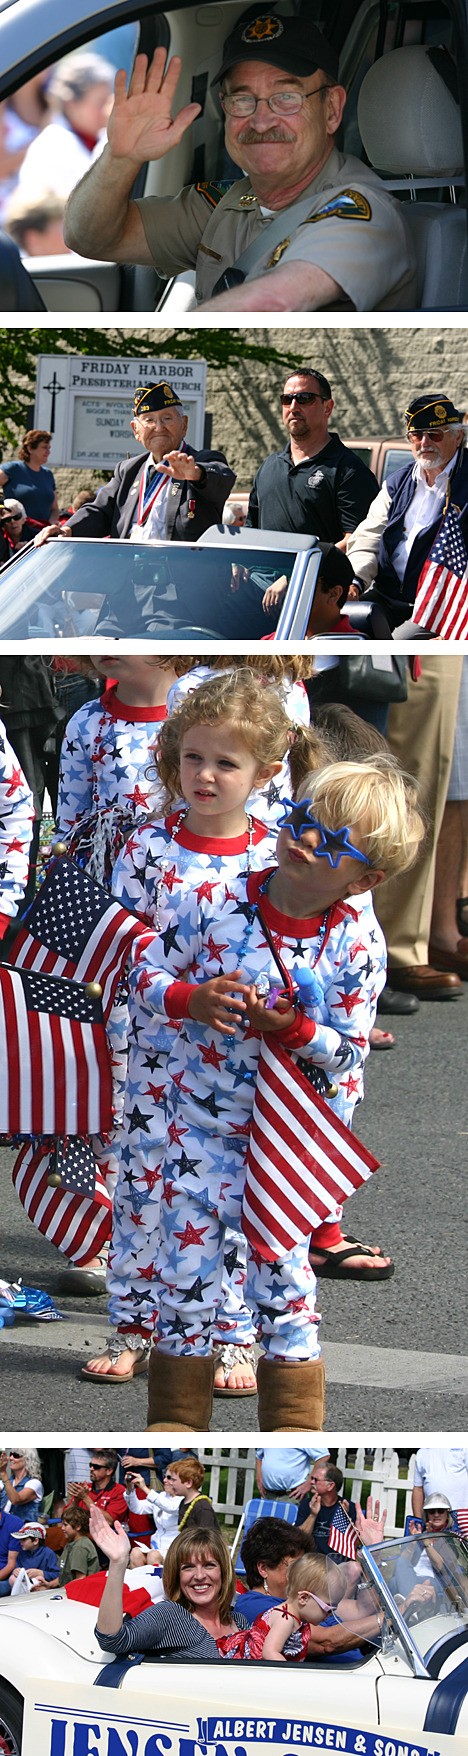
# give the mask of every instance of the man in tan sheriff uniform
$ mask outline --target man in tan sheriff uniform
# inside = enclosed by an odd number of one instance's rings
[[[196,304],[203,309],[251,311],[330,309],[389,310],[413,308],[416,296],[414,251],[402,207],[359,159],[341,154],[334,143],[346,100],[345,89],[338,84],[337,55],[313,23],[250,7],[225,43],[222,65],[216,77],[226,121],[226,149],[245,174],[232,185],[203,183],[184,188],[174,199],[131,198],[136,174],[146,162],[158,159],[176,145],[201,108],[191,103],[172,119],[171,112],[181,64],[176,56],[166,65],[166,50],[158,48],[148,71],[146,57],[138,55],[127,95],[125,73],[118,73],[106,149],[70,197],[65,228],[66,243],[89,257],[155,266],[165,278],[196,267]]]

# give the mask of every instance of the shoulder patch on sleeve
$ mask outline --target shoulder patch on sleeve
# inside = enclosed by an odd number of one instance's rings
[[[350,189],[343,189],[317,212],[313,214],[302,223],[307,224],[312,224],[327,218],[335,218],[364,221],[370,221],[372,217],[372,209],[366,196],[361,192]]]
[[[225,181],[216,182],[197,182],[195,185],[196,192],[200,193],[210,207],[216,207],[220,201],[232,186],[234,180],[230,179]]]

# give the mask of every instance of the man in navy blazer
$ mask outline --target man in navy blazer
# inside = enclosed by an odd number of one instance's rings
[[[99,489],[94,501],[81,507],[65,524],[48,526],[38,534],[37,547],[51,535],[94,538],[111,537],[141,542],[196,541],[209,527],[222,521],[224,503],[236,480],[222,452],[190,451],[185,441],[188,422],[180,398],[167,381],[160,381],[136,392],[131,428],[145,455],[119,463],[110,482]],[[151,575],[135,592],[136,621],[141,622],[141,632],[151,632],[151,622],[165,596],[174,596],[172,573],[176,575],[177,613],[193,619],[189,582],[178,577],[180,570],[169,566],[163,556],[149,571]],[[109,605],[111,619],[108,626],[101,623],[100,632],[118,632],[119,604],[113,600]]]

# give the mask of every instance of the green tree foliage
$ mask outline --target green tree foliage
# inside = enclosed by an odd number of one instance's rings
[[[14,329],[0,328],[0,375],[2,386],[0,417],[0,444],[9,447],[16,445],[19,433],[24,432],[35,397],[37,362],[40,354],[68,354],[94,357],[103,355],[142,359],[159,355],[181,359],[203,359],[212,370],[225,371],[246,360],[287,367],[295,364],[294,354],[269,345],[267,340],[248,340],[244,329],[216,329],[196,330],[192,328],[164,331],[140,332],[114,329],[66,328],[47,329],[22,328]],[[260,331],[261,336],[267,337],[268,331]]]

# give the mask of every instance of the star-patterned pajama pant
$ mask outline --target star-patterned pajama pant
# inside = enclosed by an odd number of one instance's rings
[[[183,1129],[181,1124],[178,1135],[183,1135],[183,1154],[180,1138],[167,1148],[162,1166],[161,1239],[158,1257],[159,1298],[160,1304],[157,1343],[161,1351],[177,1354],[210,1354],[219,1324],[223,1277],[226,1228],[239,1229],[245,1176],[246,1139],[232,1135],[223,1137],[192,1126]],[[319,1358],[318,1327],[320,1319],[316,1309],[316,1280],[308,1260],[308,1239],[279,1262],[269,1264],[247,1245],[246,1301],[252,1313],[255,1333],[268,1357],[301,1361]]]
[[[151,1338],[158,1324],[161,1299],[160,1258],[160,1213],[167,1151],[175,1147],[177,1157],[184,1164],[185,1131],[178,1129],[176,1122],[168,1127],[166,1115],[167,1049],[142,1053],[142,1044],[130,1048],[124,1117],[117,1148],[119,1168],[114,1198],[112,1232],[107,1277],[110,1322],[120,1333],[136,1332]],[[221,1345],[228,1341],[245,1346],[253,1342],[255,1335],[251,1312],[245,1301],[246,1241],[236,1226],[228,1226],[224,1239],[224,1259],[222,1285],[211,1337],[212,1342]]]

